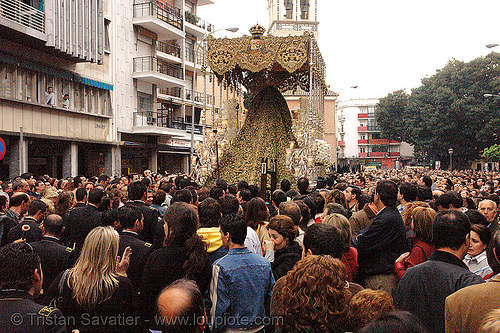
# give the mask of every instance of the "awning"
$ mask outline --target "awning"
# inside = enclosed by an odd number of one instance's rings
[[[76,73],[39,64],[27,61],[14,57],[0,53],[0,62],[2,62],[32,70],[47,74],[52,76],[61,78],[72,81],[81,83],[90,86],[111,91],[113,90],[113,85],[112,85],[88,78],[82,76]]]

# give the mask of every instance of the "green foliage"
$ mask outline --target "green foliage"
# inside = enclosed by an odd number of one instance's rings
[[[483,153],[483,157],[490,161],[494,161],[495,162],[500,161],[500,145],[496,144],[484,149]]]
[[[454,148],[454,155],[462,166],[467,161],[480,157],[483,150],[493,144],[500,143],[500,98],[496,97],[485,98],[484,93],[496,93],[500,91],[500,54],[492,53],[485,57],[481,57],[467,63],[453,59],[442,69],[432,76],[422,79],[422,85],[412,90],[411,94],[407,95],[404,91],[397,91],[380,100],[376,113],[376,118],[384,137],[398,140],[402,140],[414,145],[416,154],[427,153],[431,159],[439,159],[444,160],[448,155],[448,148]]]

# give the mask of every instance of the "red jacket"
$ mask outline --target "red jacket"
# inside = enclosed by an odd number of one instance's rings
[[[419,264],[427,260],[430,256],[435,250],[434,245],[429,244],[417,239],[412,249],[408,258],[403,262],[399,262],[395,263],[395,273],[398,278],[401,279],[407,269],[411,267]]]
[[[357,248],[351,247],[345,252],[344,252],[341,258],[341,262],[345,265],[347,269],[346,270],[347,279],[349,282],[353,282],[356,277],[358,270],[358,253],[356,249]]]

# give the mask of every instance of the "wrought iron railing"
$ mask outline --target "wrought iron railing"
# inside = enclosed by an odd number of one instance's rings
[[[133,6],[134,13],[134,17],[156,16],[159,19],[179,29],[183,30],[183,17],[180,9],[169,4],[164,2],[150,1],[144,1],[136,0]]]
[[[152,71],[156,72],[177,78],[183,80],[184,78],[183,71],[181,67],[164,61],[152,56],[146,56],[144,57],[138,57],[134,58],[133,69],[134,72],[139,72]]]
[[[2,0],[0,3],[0,16],[5,18],[11,21],[21,24],[28,27],[40,32],[45,33],[45,13],[32,6],[28,5],[21,1],[17,0]]]
[[[174,87],[170,88],[160,88],[158,91],[159,95],[160,94],[166,95],[178,98],[182,98],[182,89],[178,87]]]
[[[167,42],[166,42],[161,41],[157,42],[157,50],[164,53],[180,58],[181,56],[181,47],[177,45],[167,41]]]
[[[177,120],[177,117],[173,117],[168,114],[168,112],[146,111],[140,112],[134,112],[133,123],[134,126],[152,126],[156,127],[177,129],[185,131],[190,133],[192,128],[191,123]],[[203,126],[201,125],[195,124],[194,129],[194,134],[202,134]]]
[[[205,21],[191,12],[186,10],[185,15],[185,20],[190,23],[199,27],[208,32],[213,32],[214,30],[214,26],[206,21]]]

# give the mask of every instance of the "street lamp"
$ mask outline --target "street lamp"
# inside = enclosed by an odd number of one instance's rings
[[[209,33],[205,33],[202,40],[202,43],[197,44],[194,51],[194,68],[193,77],[192,94],[191,98],[192,98],[191,126],[191,139],[190,160],[190,164],[189,173],[191,174],[193,167],[194,161],[193,163],[194,153],[194,137],[195,115],[195,95],[197,87],[197,53],[201,45],[205,43],[208,36],[213,34],[216,32],[224,30],[235,33],[240,29],[236,27],[231,27],[229,28],[218,29]],[[204,100],[207,96],[203,96]],[[203,51],[206,52],[206,50]]]
[[[217,179],[220,179],[219,159],[218,146],[218,142],[217,135],[218,131],[217,128],[214,128],[213,131],[215,139],[215,143],[216,157],[216,162],[217,172],[218,176]]]
[[[452,162],[452,156],[454,151],[453,148],[450,148],[448,151],[448,152],[450,156],[450,171],[454,170],[453,169]]]
[[[346,89],[356,89],[359,87],[356,85],[351,85],[353,86],[348,86],[343,88],[338,92],[336,98],[335,96],[334,113],[334,121],[335,123],[337,118],[338,98],[339,96],[342,91]],[[338,152],[340,149],[338,146],[338,140],[336,132],[337,132],[337,128],[335,128],[334,148],[337,153],[335,157],[336,157],[335,162],[335,173],[338,169]]]

